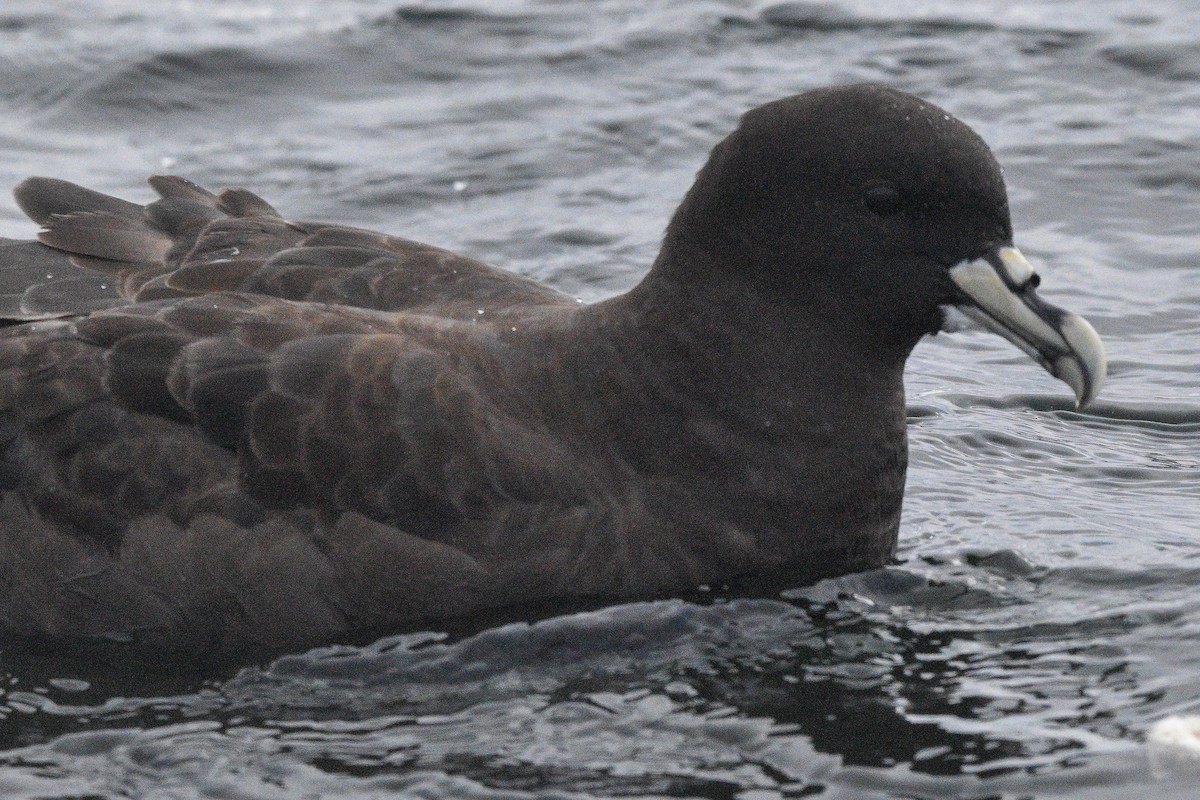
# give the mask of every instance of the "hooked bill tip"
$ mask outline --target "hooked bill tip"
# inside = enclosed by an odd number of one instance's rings
[[[1080,410],[1095,394],[1089,391],[1088,382],[1077,360],[1073,354],[1058,356],[1053,365],[1052,373],[1055,377],[1067,383],[1075,393],[1076,399],[1076,408]]]
[[[1056,359],[1053,374],[1065,382],[1074,390],[1077,400],[1077,408],[1082,408],[1091,402],[1102,388],[1107,372],[1106,357],[1102,341],[1093,327],[1083,318],[1074,314],[1065,314],[1059,324],[1059,329],[1070,350]]]

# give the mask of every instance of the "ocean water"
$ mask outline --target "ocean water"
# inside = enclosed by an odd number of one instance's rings
[[[1003,340],[982,334],[941,335],[920,345],[908,367],[912,459],[898,562],[884,569],[752,598],[715,590],[688,597],[488,621],[300,654],[219,676],[151,675],[0,645],[0,798],[897,798],[1196,798],[1200,763],[1146,744],[1155,721],[1200,710],[1200,3],[1105,0],[916,0],[884,12],[874,3],[610,0],[424,2],[215,0],[6,0],[0,10],[0,186],[37,174],[65,177],[132,199],[149,200],[146,174],[176,172],[206,185],[250,187],[290,216],[345,221],[449,247],[551,283],[591,301],[631,287],[653,259],[664,224],[712,145],[754,104],[832,82],[880,81],[934,100],[976,127],[1006,168],[1018,243],[1043,274],[1043,295],[1091,319],[1109,348],[1110,381],[1088,411],[1073,411],[1068,391]],[[35,227],[0,199],[0,235],[30,237]]]

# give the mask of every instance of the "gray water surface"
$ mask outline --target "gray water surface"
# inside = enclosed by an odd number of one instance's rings
[[[1043,274],[1045,295],[1093,321],[1109,347],[1110,383],[1086,413],[1073,410],[1068,391],[1003,340],[981,334],[941,335],[919,346],[908,369],[912,458],[898,563],[885,569],[755,598],[728,592],[507,620],[318,651],[210,679],[105,669],[69,656],[0,647],[0,798],[545,798],[590,797],[1055,798],[1196,797],[1200,766],[1166,765],[1145,747],[1146,730],[1159,718],[1200,712],[1200,2],[914,1],[884,12],[875,3],[647,2],[643,0],[417,3],[335,0],[188,2],[7,0],[0,9],[0,187],[34,173],[68,178],[139,201],[151,198],[143,176],[172,171],[213,187],[246,185],[292,217],[347,221],[462,251],[593,301],[632,286],[652,261],[663,225],[713,144],[754,104],[829,83],[878,80],[933,100],[977,128],[1005,165],[1018,243]],[[30,237],[35,227],[1,200],[0,235]]]

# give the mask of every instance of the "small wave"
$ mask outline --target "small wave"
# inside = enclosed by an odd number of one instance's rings
[[[867,16],[858,14],[833,3],[797,1],[780,3],[766,7],[759,14],[759,20],[771,26],[792,31],[843,32],[884,31],[902,36],[931,37],[942,34],[971,34],[992,33],[1001,31],[1020,34],[1027,40],[1022,48],[1032,53],[1045,53],[1056,52],[1071,47],[1087,35],[1084,31],[1052,28],[1006,27],[1002,24],[964,17],[948,16]]]
[[[203,112],[207,124],[211,125],[213,119],[246,114],[249,108],[261,114],[264,104],[280,101],[279,94],[270,101],[264,87],[270,86],[273,94],[282,86],[298,86],[313,65],[307,61],[273,51],[243,47],[217,47],[155,53],[131,63],[106,64],[93,68],[91,75],[78,79],[45,112],[61,124],[95,125],[98,121],[125,129],[143,126],[157,128],[176,118],[190,119]]]
[[[1055,413],[1063,418],[1072,420],[1101,419],[1151,428],[1179,428],[1185,432],[1200,429],[1200,406],[1183,403],[1111,403],[1100,400],[1091,403],[1084,409],[1077,409],[1068,397],[1057,395],[1027,394],[1012,394],[997,399],[974,395],[946,393],[944,397],[960,408],[976,407],[1009,410],[1030,410]]]
[[[1171,587],[1187,588],[1200,585],[1200,567],[1188,566],[1150,566],[1140,565],[1135,568],[1107,565],[1057,567],[1048,571],[1044,578],[1045,583],[1060,582],[1085,587],[1097,587],[1129,589]]]
[[[393,13],[392,19],[411,25],[443,25],[462,26],[474,24],[488,24],[500,22],[530,24],[536,19],[533,15],[525,13],[504,13],[497,10],[451,6],[406,5],[398,7]]]
[[[1145,44],[1116,46],[1103,49],[1099,54],[1108,62],[1146,76],[1171,81],[1193,81],[1200,77],[1200,47],[1190,41],[1172,44],[1152,43]]]
[[[767,7],[760,12],[760,18],[771,25],[800,30],[830,31],[837,30],[860,30],[866,27],[877,27],[881,25],[880,21],[867,19],[856,15],[832,3],[806,2],[787,2]]]
[[[21,33],[34,28],[55,22],[54,16],[49,14],[0,14],[0,33]]]

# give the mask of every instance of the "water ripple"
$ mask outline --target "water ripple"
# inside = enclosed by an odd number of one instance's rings
[[[708,150],[750,105],[829,82],[882,81],[938,101],[978,129],[1004,164],[1019,243],[1044,275],[1047,296],[1094,322],[1110,352],[1111,378],[1095,405],[1077,412],[1068,390],[996,336],[940,336],[916,349],[907,371],[911,462],[897,562],[881,570],[784,590],[713,587],[690,598],[589,610],[543,608],[293,656],[230,675],[160,675],[6,645],[0,652],[0,795],[7,797],[538,797],[619,796],[897,798],[1194,796],[1194,781],[1155,773],[1140,747],[1144,733],[1161,715],[1197,713],[1200,547],[1200,346],[1197,25],[1197,9],[1177,1],[1153,8],[1123,0],[941,0],[888,9],[860,0],[833,3],[436,1],[336,0],[279,5],[250,0],[58,4],[11,0],[0,14],[0,172],[7,186],[31,173],[60,175],[144,200],[143,174],[171,169],[214,185],[248,185],[292,215],[365,225],[459,249],[594,300],[632,285],[655,257],[665,222]],[[12,204],[0,211],[0,235],[33,235]]]

